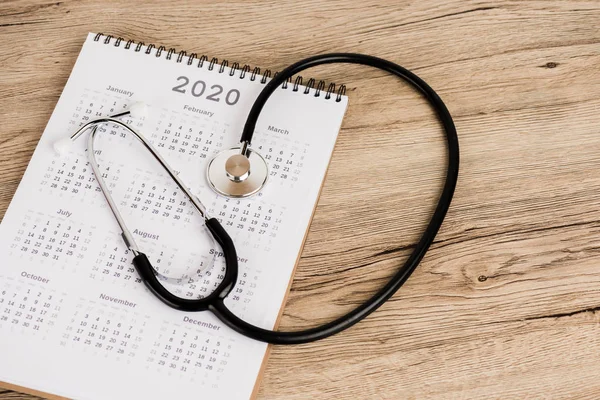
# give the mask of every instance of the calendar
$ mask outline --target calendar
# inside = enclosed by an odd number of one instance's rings
[[[206,166],[218,152],[236,145],[251,106],[272,74],[252,67],[98,34],[89,34],[67,83],[0,226],[0,381],[38,392],[76,399],[108,399],[194,397],[234,400],[254,397],[268,346],[236,334],[208,312],[186,313],[167,307],[146,289],[132,263],[133,257],[108,206],[87,158],[87,134],[75,141],[64,154],[56,154],[52,145],[93,119],[118,114],[139,100],[147,104],[148,112],[144,118],[123,117],[122,121],[143,134],[207,208],[207,214],[219,220],[234,242],[238,253],[239,275],[225,303],[237,315],[262,328],[275,327],[328,166],[348,101],[342,90],[310,80],[305,84],[287,82],[275,92],[259,119],[252,145],[266,160],[270,173],[264,190],[246,199],[225,198],[212,191],[206,179]],[[182,298],[196,299],[210,295],[225,275],[224,256],[192,204],[143,146],[119,126],[109,124],[98,127],[95,151],[100,173],[141,250],[148,256],[165,288]]]

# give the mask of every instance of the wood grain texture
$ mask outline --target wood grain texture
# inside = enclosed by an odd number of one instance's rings
[[[312,54],[334,51],[362,52],[388,58],[416,72],[441,94],[455,119],[461,143],[461,172],[455,200],[432,249],[406,285],[380,310],[347,332],[321,342],[299,346],[273,348],[259,392],[258,399],[477,399],[600,398],[600,135],[600,2],[591,0],[535,1],[318,1],[77,1],[51,2],[29,0],[0,2],[0,213],[2,217],[66,81],[88,30],[275,69]],[[364,300],[390,276],[411,250],[435,204],[444,174],[445,149],[442,133],[430,109],[416,93],[382,73],[364,68],[331,66],[310,72],[315,77],[348,84],[350,104],[280,327],[308,326],[335,317]],[[0,390],[0,399],[33,399],[28,395]]]

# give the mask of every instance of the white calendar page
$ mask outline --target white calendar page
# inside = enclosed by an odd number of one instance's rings
[[[250,399],[266,352],[266,345],[245,338],[230,330],[209,312],[185,313],[171,309],[150,294],[137,275],[117,224],[107,206],[86,158],[86,136],[77,140],[66,154],[54,154],[52,143],[67,136],[90,119],[119,112],[138,100],[147,103],[149,112],[145,119],[123,119],[145,135],[207,207],[209,215],[218,218],[235,242],[239,258],[239,277],[226,302],[236,314],[264,328],[273,328],[282,305],[325,174],[347,104],[347,97],[316,95],[315,89],[278,89],[267,104],[258,123],[253,145],[268,160],[270,175],[266,188],[254,198],[237,200],[222,198],[209,189],[205,176],[208,160],[221,150],[237,144],[249,109],[264,86],[260,77],[216,65],[209,71],[209,60],[198,67],[198,59],[188,66],[188,58],[151,49],[133,46],[88,35],[75,66],[0,227],[0,381],[54,395],[80,399],[179,398]],[[96,151],[103,176],[140,248],[157,268],[181,267],[199,271],[188,283],[167,286],[181,297],[196,298],[209,294],[221,280],[225,265],[217,248],[203,255],[207,238],[202,232],[202,221],[187,200],[140,145],[115,126],[103,126],[98,134]]]

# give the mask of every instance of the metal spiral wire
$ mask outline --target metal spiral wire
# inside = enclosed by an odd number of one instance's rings
[[[166,59],[171,60],[174,54],[178,54],[174,62],[180,63],[187,57],[186,64],[191,66],[197,58],[197,68],[203,68],[205,62],[209,61],[207,69],[211,72],[220,61],[215,57],[210,58],[204,54],[199,57],[197,53],[191,53],[188,57],[186,51],[181,51],[177,52],[175,48],[169,48],[168,51],[164,45],[157,48],[153,43],[146,46],[144,42],[137,42],[128,39],[123,47],[128,50],[135,44],[134,52],[140,52],[145,45],[146,47],[145,54],[151,54],[152,50],[156,48],[155,55],[157,58],[161,57],[163,52],[166,52]],[[239,70],[239,78],[243,79],[249,74],[250,81],[255,81],[257,76],[261,74],[261,70],[258,66],[253,68],[246,64],[242,66],[239,63],[233,62],[229,70],[229,75],[234,76]],[[303,94],[309,94],[314,88],[314,96],[318,98],[325,89],[325,82],[321,80],[317,83],[315,88],[316,79],[310,78],[306,84]],[[336,93],[336,87],[335,83],[330,83],[326,89],[324,98],[328,100],[332,98],[332,94],[336,94],[335,99],[339,103],[346,92],[346,85],[340,85]],[[292,78],[287,79],[281,86],[282,89],[287,89],[290,84],[293,92],[298,92],[303,80],[302,76],[297,76],[292,84]],[[104,38],[103,43],[109,45],[114,37],[111,35],[105,35],[101,33],[97,33],[93,40],[97,42]],[[260,82],[262,84],[266,84],[272,74],[270,69],[265,69]],[[229,64],[228,60],[222,60],[217,73],[223,73],[228,68]],[[122,42],[126,40],[121,37],[116,37],[113,44],[116,47],[120,47]],[[275,72],[274,77],[279,73]]]

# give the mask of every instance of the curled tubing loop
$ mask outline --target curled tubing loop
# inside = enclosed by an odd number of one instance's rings
[[[348,53],[332,53],[307,58],[288,67],[271,80],[264,88],[253,105],[248,117],[240,141],[250,143],[260,114],[265,104],[274,91],[286,80],[304,70],[319,65],[336,63],[359,64],[374,67],[388,72],[407,82],[421,93],[433,108],[445,131],[448,154],[448,161],[445,183],[434,212],[423,234],[406,261],[390,279],[387,284],[361,305],[348,313],[324,325],[300,331],[276,331],[263,329],[248,323],[235,315],[224,304],[225,296],[219,296],[209,303],[208,308],[225,324],[240,334],[257,340],[274,344],[298,344],[311,342],[326,338],[349,328],[373,312],[386,302],[407,280],[414,271],[428,250],[441,226],[450,205],[456,186],[459,168],[459,145],[456,129],[449,111],[437,93],[424,81],[415,74],[396,64],[383,59],[367,55]]]

